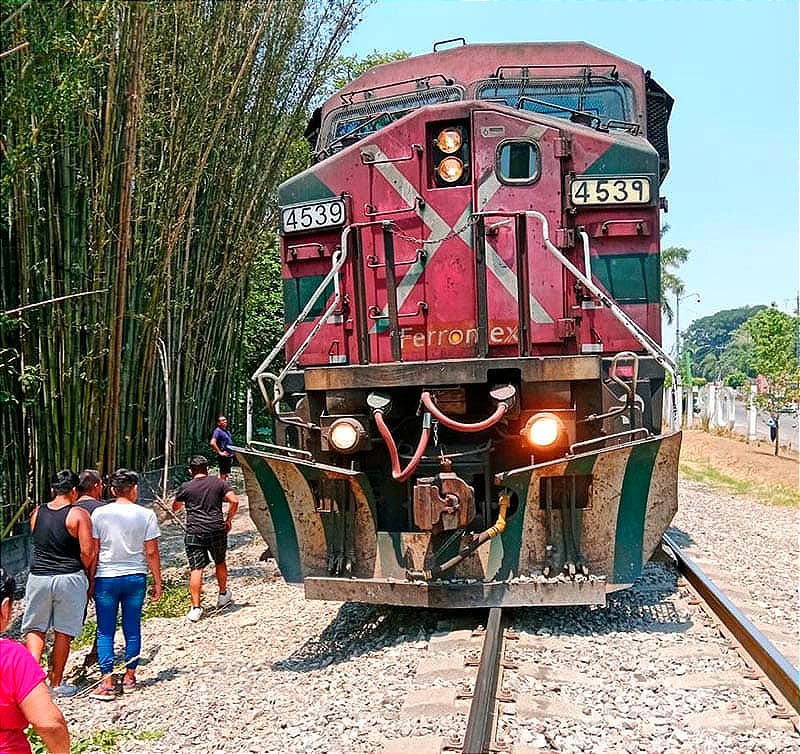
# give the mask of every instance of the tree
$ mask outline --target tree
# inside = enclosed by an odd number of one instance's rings
[[[329,73],[330,81],[329,93],[335,92],[368,70],[378,65],[408,58],[410,53],[400,50],[389,52],[381,52],[375,50],[363,57],[351,56],[339,56],[334,62]]]
[[[301,135],[309,104],[362,10],[365,0],[242,0],[236,3],[75,0],[64,3],[20,3],[0,1],[4,48],[0,84],[0,207],[0,312],[20,310],[0,325],[0,497],[17,502],[45,495],[48,475],[61,467],[154,467],[205,443],[215,413],[230,404],[241,358],[243,317],[251,264],[272,238],[275,192]],[[92,294],[32,310],[19,308],[78,292]],[[169,404],[174,431],[165,438],[165,415]],[[169,396],[165,393],[160,354],[164,354]]]
[[[773,307],[764,309],[749,319],[744,325],[752,340],[753,356],[753,368],[766,379],[767,386],[766,391],[756,396],[756,405],[767,411],[775,425],[775,456],[779,447],[779,414],[791,407],[796,414],[800,395],[800,367],[798,363],[798,328],[800,324],[800,318],[789,315]]]
[[[749,337],[744,332],[734,339],[734,334],[741,325],[755,314],[764,309],[763,305],[724,310],[696,320],[686,329],[683,337],[684,347],[691,349],[693,356],[693,371],[711,380],[718,378],[721,369],[725,375],[730,371],[748,371],[746,351],[749,346]]]
[[[662,312],[668,323],[672,323],[674,315],[667,293],[671,293],[675,297],[679,296],[685,292],[685,285],[681,278],[674,272],[680,265],[687,261],[691,251],[683,247],[676,247],[670,246],[661,250],[660,257],[661,303]],[[670,225],[666,224],[661,229],[661,238],[669,231]]]

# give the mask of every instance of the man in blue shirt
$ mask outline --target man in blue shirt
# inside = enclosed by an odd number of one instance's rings
[[[234,453],[229,449],[233,442],[232,436],[228,430],[228,419],[224,416],[219,416],[217,420],[217,426],[214,430],[210,443],[217,456],[219,468],[219,478],[223,480],[227,479],[230,474]]]

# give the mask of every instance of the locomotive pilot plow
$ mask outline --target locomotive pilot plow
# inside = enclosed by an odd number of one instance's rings
[[[507,490],[511,503],[504,529],[481,544],[448,571],[436,573],[436,568],[468,546],[463,535],[444,538],[429,531],[392,531],[380,530],[377,497],[367,474],[285,454],[240,448],[235,451],[243,469],[254,521],[277,558],[285,580],[304,584],[307,598],[443,607],[604,604],[606,593],[630,586],[653,553],[675,512],[677,466],[681,435],[677,433],[577,454],[571,457],[496,474],[496,488]]]

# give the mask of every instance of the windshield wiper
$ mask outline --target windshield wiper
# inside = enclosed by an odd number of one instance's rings
[[[343,145],[345,141],[351,138],[364,129],[377,121],[381,118],[390,116],[388,112],[381,112],[360,124],[358,127],[338,137],[332,141],[324,148],[315,153],[315,157],[325,156],[326,157],[331,154],[330,150],[336,145],[341,144]],[[353,143],[359,139],[356,139]]]
[[[600,117],[589,112],[574,109],[563,105],[559,105],[543,100],[526,96],[522,96],[517,99],[516,109],[523,109],[522,106],[526,101],[532,103],[558,110],[571,113],[571,121],[592,127],[600,130],[602,122]],[[591,124],[596,121],[596,126]]]

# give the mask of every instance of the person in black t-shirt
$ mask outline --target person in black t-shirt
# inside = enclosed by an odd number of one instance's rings
[[[189,468],[192,478],[178,489],[172,508],[175,512],[186,506],[186,527],[185,546],[190,569],[189,589],[193,605],[186,618],[194,622],[202,618],[203,610],[201,603],[203,571],[213,558],[215,565],[215,574],[219,589],[217,608],[221,608],[232,602],[232,595],[227,586],[228,573],[226,564],[227,536],[238,507],[238,498],[226,479],[208,476],[208,459],[200,455],[189,458]],[[228,501],[227,515],[223,515],[223,501]]]

